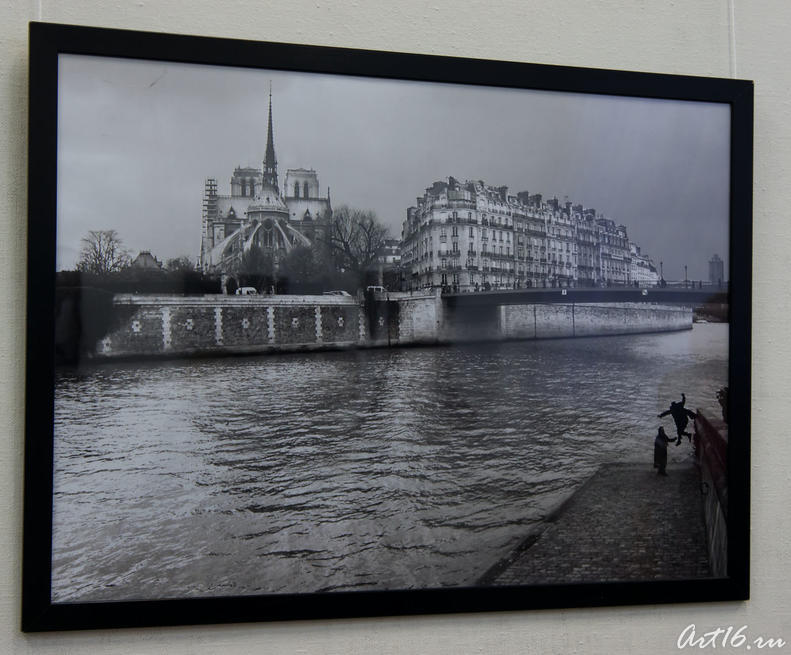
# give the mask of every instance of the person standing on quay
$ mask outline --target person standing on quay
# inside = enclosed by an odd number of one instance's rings
[[[667,446],[670,441],[672,441],[666,434],[663,427],[660,426],[654,442],[654,462],[653,466],[658,469],[657,474],[663,476],[667,476],[666,470],[667,462]]]

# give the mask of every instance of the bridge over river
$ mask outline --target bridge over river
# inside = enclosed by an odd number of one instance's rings
[[[694,306],[728,304],[728,289],[696,288],[632,288],[620,287],[613,288],[533,288],[510,290],[498,290],[469,293],[451,293],[443,294],[442,298],[449,307],[474,307],[558,303],[562,304],[577,303],[650,303],[690,305]]]

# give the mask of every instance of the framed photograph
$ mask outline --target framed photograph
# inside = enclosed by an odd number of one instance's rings
[[[32,23],[30,32],[29,256],[22,629],[31,631],[746,599],[748,595],[751,225],[753,87],[751,82],[233,40]]]

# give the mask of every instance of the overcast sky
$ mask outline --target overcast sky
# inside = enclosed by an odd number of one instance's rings
[[[229,181],[235,166],[260,166],[265,152],[269,86],[273,94],[274,137],[281,188],[287,168],[314,168],[324,193],[329,185],[333,206],[344,204],[374,211],[397,238],[407,209],[437,179],[481,179],[494,186],[507,185],[512,192],[524,190],[594,207],[628,229],[629,237],[659,264],[662,259],[666,279],[683,279],[685,263],[690,279],[708,279],[708,260],[717,252],[728,263],[729,143],[730,110],[726,105],[433,84],[335,76],[61,55],[59,73],[58,175],[58,269],[74,268],[83,238],[90,230],[115,229],[133,255],[148,249],[162,261],[184,254],[195,260],[200,248],[202,199],[205,177],[217,177],[220,193],[229,194]]]

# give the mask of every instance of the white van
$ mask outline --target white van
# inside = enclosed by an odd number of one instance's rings
[[[257,295],[257,291],[255,287],[241,287],[236,290],[236,295]]]

